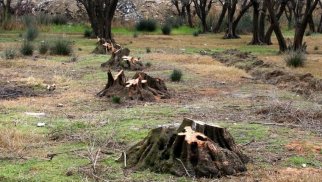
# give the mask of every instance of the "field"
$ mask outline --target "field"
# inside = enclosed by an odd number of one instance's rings
[[[225,50],[232,49],[249,52],[265,62],[281,68],[289,73],[300,74],[311,73],[315,78],[322,79],[322,35],[316,34],[305,38],[308,45],[307,64],[302,68],[287,68],[283,60],[284,56],[279,54],[276,40],[272,46],[252,46],[247,44],[251,39],[251,35],[243,35],[241,39],[227,40],[222,39],[223,34],[209,34],[192,36],[193,30],[185,29],[174,31],[174,35],[169,36],[141,33],[135,38],[130,30],[114,29],[114,35],[117,42],[131,50],[131,55],[142,58],[143,62],[152,64],[145,72],[164,79],[173,98],[154,102],[147,102],[121,100],[120,104],[113,103],[110,98],[100,98],[95,95],[105,86],[107,80],[106,71],[100,68],[100,64],[108,61],[109,55],[99,55],[91,54],[98,40],[83,38],[83,26],[60,26],[40,33],[34,44],[38,44],[43,40],[65,39],[73,42],[73,52],[71,56],[39,55],[36,50],[34,56],[19,56],[12,60],[0,59],[0,181],[93,181],[93,161],[96,153],[100,150],[95,170],[98,181],[261,181],[322,181],[322,113],[322,92],[315,92],[308,94],[299,94],[283,86],[253,79],[251,73],[233,66],[228,66],[211,56],[212,53],[220,53]],[[123,168],[123,163],[117,162],[123,152],[129,147],[144,138],[151,129],[159,125],[180,123],[184,117],[190,118],[227,127],[246,154],[251,158],[251,162],[247,165],[248,171],[237,176],[229,176],[218,179],[194,179],[186,177],[176,177],[169,174],[161,174],[148,171],[134,171]],[[10,48],[19,51],[22,40],[20,31],[0,31],[0,53]],[[181,69],[184,78],[179,82],[171,82],[169,76],[173,69]],[[47,91],[46,86],[56,84],[55,91]],[[126,75],[131,77],[135,72],[126,71]],[[44,123],[45,127],[36,127],[40,123]]]

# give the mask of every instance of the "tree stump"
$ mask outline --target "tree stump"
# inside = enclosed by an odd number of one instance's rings
[[[109,60],[101,65],[101,67],[108,67],[114,69],[123,69],[135,71],[136,70],[143,70],[144,68],[144,66],[140,58],[137,58],[129,56],[130,54],[130,50],[127,48],[122,48],[120,45],[106,42],[103,45],[105,48],[106,53],[111,53],[111,56]]]
[[[201,177],[217,178],[226,175],[233,175],[247,170],[245,165],[249,160],[247,156],[243,154],[239,148],[235,143],[233,138],[227,130],[219,126],[205,124],[205,123],[185,118],[179,128],[169,127],[160,127],[152,130],[146,138],[129,149],[126,153],[127,162],[127,167],[139,170],[149,169],[156,172],[165,173],[170,173],[178,176]]]
[[[167,88],[163,80],[158,78],[154,78],[150,76],[143,72],[137,72],[132,79],[129,80],[126,78],[123,70],[121,70],[114,78],[110,70],[107,74],[108,76],[108,80],[106,85],[104,89],[97,94],[98,96],[103,97],[103,96],[110,97],[115,96],[122,97],[128,99],[134,100],[149,101],[155,101],[159,99],[166,99],[170,98],[170,94],[168,93]]]

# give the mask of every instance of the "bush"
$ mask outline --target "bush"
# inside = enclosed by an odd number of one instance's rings
[[[34,48],[30,42],[28,41],[24,41],[22,45],[21,44],[20,53],[23,55],[27,55],[25,56],[31,55],[33,54],[33,50]]]
[[[50,47],[48,42],[46,41],[42,41],[39,45],[39,53],[42,54],[46,54],[48,51]]]
[[[161,29],[163,34],[166,35],[170,35],[172,30],[172,27],[170,25],[166,24],[164,25],[163,25]]]
[[[4,51],[4,55],[3,55],[5,59],[14,59],[16,55],[16,51],[13,49],[7,49]]]
[[[67,17],[63,15],[56,14],[56,15],[51,18],[51,22],[52,24],[61,25],[67,24]]]
[[[37,28],[33,27],[35,26],[32,26],[28,27],[26,31],[24,36],[27,41],[32,41],[36,39],[37,38],[39,33]]]
[[[287,66],[296,67],[300,67],[304,66],[305,60],[306,62],[306,57],[304,52],[300,51],[289,51],[284,59],[287,65]]]
[[[121,103],[121,98],[117,96],[112,96],[112,103],[119,104]]]
[[[155,20],[149,19],[142,19],[144,20],[140,20],[136,25],[136,30],[139,31],[145,31],[152,32],[156,31],[157,27],[157,24]]]
[[[86,38],[90,38],[94,37],[94,32],[92,30],[88,29],[87,28],[84,32],[84,37]]]
[[[70,55],[72,51],[71,42],[66,40],[61,39],[57,39],[59,40],[54,41],[52,45],[50,47],[50,53],[54,55]]]
[[[171,75],[170,74],[170,78],[172,81],[179,82],[180,81],[182,77],[182,73],[181,70],[174,69]]]

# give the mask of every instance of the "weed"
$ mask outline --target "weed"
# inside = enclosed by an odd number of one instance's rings
[[[306,57],[304,52],[300,51],[289,51],[284,59],[285,63],[286,61],[287,66],[296,67],[303,67],[306,60]]]
[[[146,53],[151,53],[151,48],[149,47],[146,48]]]
[[[48,16],[50,15],[43,13],[41,13],[36,16],[36,21],[38,25],[48,25],[50,24],[52,20],[51,21],[51,16]]]
[[[24,41],[22,45],[21,44],[20,52],[22,55],[26,55],[26,56],[34,54],[33,53],[34,48],[33,45],[28,41]]]
[[[151,68],[152,64],[151,62],[147,62],[145,65],[145,67],[149,68],[150,66]]]
[[[63,25],[67,24],[67,17],[63,15],[56,14],[56,15],[52,17],[51,22],[53,24],[59,25]]]
[[[35,18],[33,16],[29,15],[25,15],[23,16],[22,16],[21,20],[23,23],[25,27],[29,27],[34,26],[35,22]]]
[[[113,96],[112,99],[112,103],[119,104],[121,103],[121,98],[118,96]]]
[[[151,19],[142,19],[144,20],[140,20],[136,25],[136,30],[139,31],[143,31],[152,32],[156,31],[157,27],[157,22],[155,20]]]
[[[172,29],[171,25],[167,24],[163,25],[161,29],[163,34],[166,35],[170,35],[172,30]]]
[[[136,32],[133,33],[133,38],[137,38],[138,37],[138,33]]]
[[[197,37],[198,35],[199,37],[199,31],[195,31],[194,33],[193,31],[193,36]]]
[[[33,26],[29,26],[26,31],[24,36],[27,41],[31,41],[35,40],[38,36],[39,33],[37,28]]]
[[[94,37],[94,32],[92,30],[88,29],[87,28],[84,32],[84,37],[86,38],[90,38]]]
[[[46,54],[48,51],[50,47],[48,41],[42,41],[39,45],[39,53],[42,54]]]
[[[16,51],[13,49],[7,49],[4,51],[4,55],[3,55],[5,59],[14,59],[16,56]]]
[[[170,76],[170,78],[172,81],[179,82],[180,81],[182,77],[182,73],[181,70],[175,69],[174,69]]]
[[[54,41],[52,45],[50,47],[50,53],[54,55],[70,55],[72,51],[71,42],[66,40],[61,39],[57,39],[59,40]]]

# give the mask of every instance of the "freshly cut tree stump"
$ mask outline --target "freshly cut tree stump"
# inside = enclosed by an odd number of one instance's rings
[[[109,97],[116,96],[134,100],[151,101],[155,101],[159,99],[166,99],[170,98],[170,95],[164,82],[164,81],[158,78],[154,78],[150,76],[143,72],[137,72],[132,79],[128,80],[126,78],[123,70],[121,70],[114,78],[110,70],[107,74],[108,76],[108,80],[106,85],[104,89],[97,94],[98,96],[102,97],[104,96]]]
[[[142,70],[144,69],[144,65],[143,64],[140,60],[140,58],[138,58],[130,57],[130,50],[127,48],[122,48],[120,45],[106,42],[102,45],[106,48],[106,53],[110,52],[111,54],[111,56],[109,60],[101,65],[101,67],[108,67],[114,69],[123,69],[135,71],[136,70]]]
[[[149,169],[156,172],[165,173],[170,173],[178,176],[201,177],[217,178],[226,175],[234,175],[247,170],[245,164],[250,160],[247,156],[243,154],[239,148],[235,143],[233,138],[227,130],[219,126],[205,124],[205,123],[185,118],[179,128],[169,127],[160,127],[152,130],[146,138],[129,149],[126,153],[126,162],[127,167],[139,170]]]

